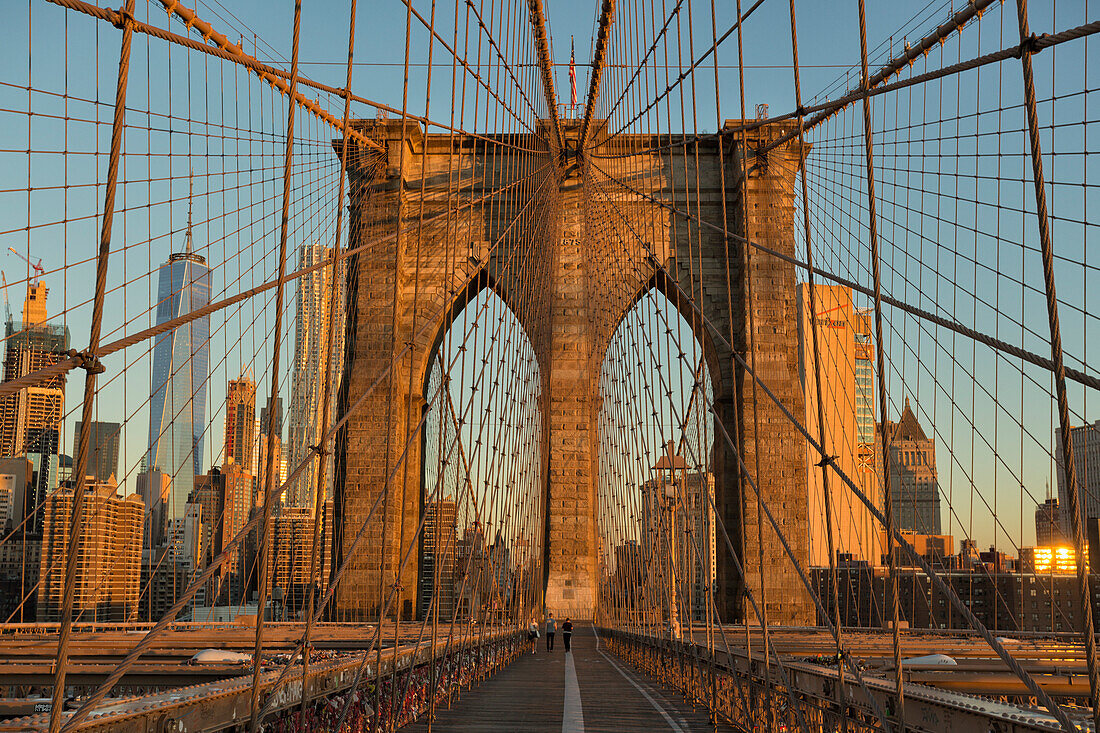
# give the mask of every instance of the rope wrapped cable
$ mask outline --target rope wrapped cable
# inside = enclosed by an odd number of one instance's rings
[[[306,719],[310,697],[307,683],[314,613],[315,595],[312,589],[319,583],[321,531],[324,520],[323,511],[327,463],[326,456],[332,453],[327,450],[325,440],[308,448],[319,457],[315,487],[312,543],[310,557],[310,591],[305,612],[306,624],[302,642],[302,662],[300,720]],[[320,425],[327,425],[331,418],[333,378],[332,371],[333,359],[326,359]],[[343,251],[341,235],[344,207],[339,205],[335,230],[331,279],[336,282]],[[356,0],[351,0],[350,7],[348,56],[345,88],[351,88],[355,36]],[[338,201],[344,201],[344,188],[347,165],[347,136],[341,147]],[[333,346],[337,319],[330,316],[323,353],[331,353]],[[332,287],[328,306],[330,314],[337,312],[338,288]],[[345,98],[344,123],[346,129],[350,116],[350,98]]]
[[[56,733],[60,726],[65,700],[69,645],[73,620],[72,615],[74,595],[80,561],[80,546],[82,539],[83,507],[87,486],[86,466],[88,458],[92,415],[96,393],[96,376],[104,370],[97,357],[102,327],[103,308],[115,210],[119,164],[123,143],[127,92],[133,31],[129,22],[133,14],[135,0],[128,0],[118,18],[122,33],[100,237],[96,266],[95,290],[88,347],[86,351],[74,357],[86,370],[82,410],[82,422],[75,465],[76,479],[66,551],[66,565],[61,612],[61,625],[58,642],[49,725],[49,733]]]
[[[751,131],[776,122],[795,120],[801,115],[819,113],[814,119],[819,119],[819,125],[831,118],[848,106],[867,97],[872,97],[951,76],[1010,59],[1020,58],[1025,49],[1034,54],[1070,41],[1082,39],[1100,32],[1100,21],[1093,21],[1057,33],[1032,36],[1025,42],[935,70],[904,79],[874,86],[867,90],[856,89],[833,101],[798,107],[788,112],[758,120],[742,120],[730,127],[713,133],[684,135],[682,140],[644,149],[640,153],[653,153],[678,147],[695,142],[719,140],[738,134],[743,130]],[[797,130],[779,136],[762,148],[760,154],[766,153],[797,138]],[[590,157],[609,159],[628,157],[627,154],[594,154]]]
[[[948,598],[952,605],[982,637],[1036,698],[1059,722],[1068,731],[1073,732],[1075,728],[1063,709],[1055,703],[1020,663],[1003,646],[962,600],[952,586],[946,583],[928,562],[895,527],[893,538],[909,555],[911,559],[933,583],[939,592]],[[733,352],[738,363],[760,386],[766,395],[807,441],[815,452],[824,457],[828,455],[824,447],[816,441],[803,424],[789,410],[742,356],[736,352],[717,326],[713,323],[673,276],[661,265],[669,284],[673,287],[686,304],[703,322],[716,340],[726,348]],[[886,522],[885,516],[840,467],[831,461],[827,463],[883,526]],[[640,238],[645,248],[653,255],[650,245]]]
[[[1034,37],[1029,34],[1027,0],[1017,0],[1019,29],[1022,51],[1020,56],[1027,116],[1037,220],[1041,248],[1056,396],[1062,448],[1062,465],[1070,501],[1069,511],[1075,551],[1078,592],[1084,617],[1083,635],[1086,654],[1094,728],[1100,731],[1100,672],[1098,668],[1090,574],[1085,561],[1086,546],[1082,525],[1084,506],[1077,481],[1078,466],[1075,461],[1075,449],[1069,410],[1055,280],[1052,239],[1049,226],[1039,127],[1031,56]]]
[[[881,271],[881,259],[878,236],[876,182],[874,173],[873,130],[869,96],[864,96],[862,102],[865,160],[864,166],[867,191],[868,211],[869,248],[872,262],[874,327],[875,331],[876,368],[881,428],[882,488],[885,513],[886,544],[889,592],[892,619],[891,628],[896,708],[893,712],[901,721],[901,731],[905,730],[905,703],[900,632],[900,609],[897,558],[893,551],[892,538],[896,532],[893,495],[895,489],[890,476],[891,446],[893,435],[887,434],[888,410],[883,332]],[[858,0],[858,24],[860,44],[861,83],[865,92],[871,85],[868,67],[865,10],[865,0]]]
[[[818,427],[818,437],[821,444],[826,446],[826,428],[821,373],[821,356],[818,323],[816,316],[818,312],[815,276],[811,242],[811,227],[809,209],[809,189],[803,161],[803,175],[799,176],[801,185],[805,255],[807,266],[810,322],[814,367],[814,390]],[[834,544],[831,486],[827,466],[835,457],[826,455],[816,465],[822,469],[821,474],[825,511],[830,590],[834,599],[832,624],[836,630],[836,641],[838,664],[837,705],[842,707],[846,700],[844,668],[839,662],[842,657],[842,625],[840,611],[840,598],[836,551]],[[796,105],[800,111],[803,107],[795,2],[790,0],[789,11],[792,48],[792,66]],[[800,113],[798,117],[799,132],[798,141],[800,151],[806,150],[804,123],[804,115]],[[842,728],[847,731],[847,715]],[[728,228],[724,220],[722,228]]]
[[[281,417],[278,413],[279,387],[279,371],[282,354],[284,299],[288,244],[296,115],[296,105],[290,103],[287,107],[286,137],[283,172],[283,184],[278,261],[278,285],[275,295],[274,339],[270,372],[270,391],[268,401],[267,447],[274,446],[277,435],[281,435]],[[268,449],[264,457],[265,461],[262,510],[263,522],[259,529],[257,557],[263,558],[259,568],[257,613],[253,659],[253,676],[250,707],[250,733],[259,733],[261,722],[259,715],[259,682],[263,649],[263,637],[269,588],[271,565],[267,560],[267,544],[273,509],[272,489],[275,480],[276,450]],[[298,69],[302,0],[296,0],[293,13],[291,75],[288,95],[292,100],[297,98]]]

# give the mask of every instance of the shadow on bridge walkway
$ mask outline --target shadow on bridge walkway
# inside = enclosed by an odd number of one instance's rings
[[[467,691],[451,708],[438,708],[432,730],[441,733],[452,731],[506,732],[533,731],[576,733],[635,731],[674,731],[678,733],[693,731],[734,731],[729,726],[709,724],[706,710],[683,700],[682,696],[632,668],[620,659],[604,652],[591,625],[578,623],[572,644],[572,653],[566,655],[559,630],[554,651],[547,652],[544,638],[539,638],[538,653],[525,655],[478,687]],[[403,730],[422,733],[428,730],[426,717]]]

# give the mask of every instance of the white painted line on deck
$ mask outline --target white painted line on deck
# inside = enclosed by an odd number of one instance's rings
[[[584,733],[584,725],[583,712],[578,681],[572,652],[566,652],[565,657],[565,674],[564,707],[562,729],[562,733]]]
[[[672,730],[678,733],[687,733],[652,696],[629,675],[610,657],[599,648],[599,636],[593,624],[593,632],[597,640],[596,649],[610,665],[625,679],[639,691],[651,705],[664,719]]]

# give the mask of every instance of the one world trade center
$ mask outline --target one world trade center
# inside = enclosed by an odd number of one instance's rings
[[[195,475],[202,473],[209,356],[210,320],[208,314],[155,337],[151,386],[148,470],[158,470],[171,478],[171,499],[167,508],[168,517],[182,518],[185,513],[185,503],[193,488]],[[158,325],[210,304],[211,272],[204,257],[192,252],[191,230],[189,221],[184,252],[171,254],[168,261],[160,267],[156,321]]]

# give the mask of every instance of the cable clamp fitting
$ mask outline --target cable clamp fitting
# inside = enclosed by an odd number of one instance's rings
[[[815,465],[823,468],[827,466],[835,463],[837,456],[824,455],[821,460],[816,463]]]
[[[1022,40],[1017,49],[1015,57],[1021,59],[1025,52],[1030,56],[1035,54],[1042,50],[1039,46],[1039,36],[1032,32],[1027,38]]]
[[[132,25],[134,19],[132,14],[126,9],[125,4],[116,11],[116,18],[113,24],[117,29],[124,30],[128,26]]]
[[[314,453],[321,457],[331,454],[332,451],[327,449],[322,445],[309,445],[309,450]]]
[[[78,360],[77,366],[84,369],[91,374],[99,374],[105,372],[105,367],[96,355],[89,350],[79,351],[75,349],[70,349],[68,353],[69,357]]]

